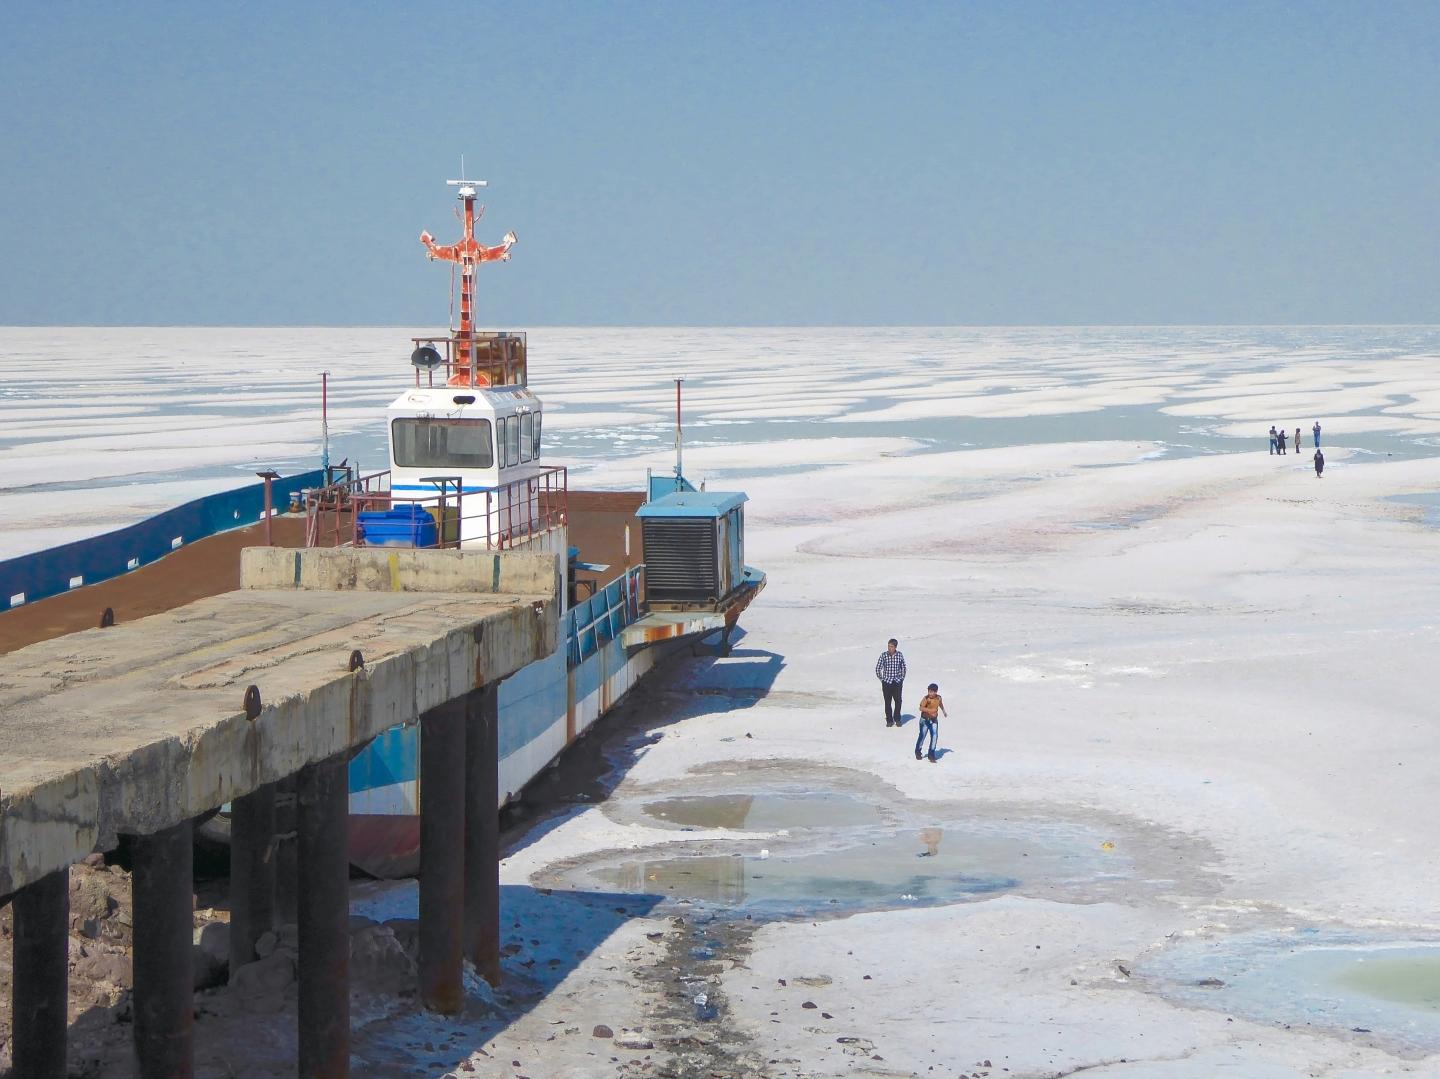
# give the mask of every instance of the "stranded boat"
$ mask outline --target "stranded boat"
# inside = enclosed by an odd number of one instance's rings
[[[477,181],[452,181],[464,210],[462,240],[444,247],[422,232],[429,258],[454,263],[458,268],[460,325],[445,335],[412,338],[413,383],[388,406],[389,468],[377,474],[347,477],[305,495],[306,543],[397,547],[538,550],[563,556],[567,567],[563,647],[502,683],[499,691],[500,789],[508,799],[617,702],[674,644],[718,631],[723,651],[740,614],[765,585],[764,575],[744,564],[744,493],[698,491],[683,477],[679,457],[679,386],[677,382],[677,463],[673,476],[649,477],[645,493],[570,491],[565,467],[543,461],[544,405],[528,383],[528,340],[522,332],[477,330],[474,321],[474,277],[479,263],[509,260],[514,233],[488,248],[475,240]],[[418,870],[418,725],[394,727],[351,761],[350,844],[353,863],[376,876],[408,875]]]

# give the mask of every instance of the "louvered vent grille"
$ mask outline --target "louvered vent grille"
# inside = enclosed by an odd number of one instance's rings
[[[643,530],[646,595],[654,602],[712,602],[717,600],[717,565],[713,519],[657,518],[643,518]]]

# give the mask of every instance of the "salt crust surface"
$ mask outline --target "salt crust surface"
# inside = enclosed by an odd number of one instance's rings
[[[1418,523],[1418,511],[1382,499],[1440,483],[1437,458],[1357,465],[1339,448],[1321,480],[1301,460],[1256,454],[1156,461],[1125,442],[863,458],[795,477],[759,476],[747,482],[749,559],[770,574],[770,588],[742,620],[747,633],[731,658],[692,663],[662,677],[720,703],[784,658],[770,695],[745,708],[716,708],[671,726],[633,763],[618,790],[683,790],[691,769],[734,771],[775,760],[862,770],[916,799],[1039,809],[1175,830],[1213,849],[1213,862],[1159,867],[1174,883],[1164,898],[1074,905],[1015,896],[960,906],[765,926],[750,957],[721,980],[732,1012],[767,1058],[802,1060],[802,1075],[850,1075],[859,1062],[841,1053],[836,1037],[865,1037],[884,1059],[874,1074],[969,1074],[985,1058],[1017,1075],[1048,1076],[1084,1066],[1089,1074],[1207,1076],[1440,1075],[1438,1063],[1364,1034],[1291,1030],[1169,1003],[1155,985],[1119,974],[1177,938],[1261,925],[1343,925],[1440,935],[1440,879],[1428,806],[1440,775],[1429,659],[1440,640],[1440,586],[1432,570],[1440,535]],[[913,761],[910,733],[885,729],[871,669],[889,634],[901,637],[914,684],[938,680],[950,707],[940,765]],[[657,830],[620,825],[601,808],[581,808],[506,860],[503,879],[517,886],[556,861],[657,842]],[[495,1040],[503,1056],[565,1013],[602,1023],[634,1002],[588,959],[566,977],[558,995]],[[796,976],[832,978],[825,988],[795,990]],[[1116,824],[1119,846],[1136,842],[1129,826]],[[798,1008],[810,998],[834,1020]]]
[[[793,760],[866,772],[915,799],[1031,808],[1171,829],[1215,852],[1210,863],[1163,866],[1174,891],[1121,903],[1065,904],[1017,896],[959,907],[896,911],[762,928],[746,965],[723,976],[729,1014],[767,1057],[801,1059],[807,1075],[854,1074],[835,1037],[866,1037],[885,1060],[873,1074],[968,1074],[982,1058],[1032,1077],[1084,1066],[1087,1075],[1262,1076],[1440,1075],[1436,1059],[1399,1054],[1366,1034],[1290,1031],[1179,1006],[1116,969],[1189,934],[1301,923],[1372,926],[1440,936],[1440,865],[1433,857],[1433,795],[1440,782],[1432,666],[1440,634],[1439,533],[1422,525],[1420,508],[1383,501],[1440,485],[1440,458],[1366,462],[1337,443],[1321,480],[1302,457],[1252,453],[1157,459],[1153,443],[1116,441],[924,452],[905,432],[861,441],[830,422],[766,444],[700,445],[686,451],[693,470],[728,470],[748,491],[747,556],[771,578],[731,658],[681,664],[659,676],[715,705],[669,727],[630,767],[618,791],[684,783],[691,770]],[[1415,330],[1369,350],[1362,332],[1325,333],[1194,330],[1142,346],[1133,332],[1096,331],[1079,346],[1056,341],[1064,331],[938,332],[909,362],[937,361],[914,381],[888,370],[864,393],[867,407],[898,408],[930,375],[993,379],[992,393],[1023,385],[1033,405],[1087,400],[1066,382],[1103,378],[1123,383],[1096,396],[1150,399],[1160,371],[1174,407],[1199,407],[1193,393],[1217,391],[1200,415],[1225,424],[1322,421],[1339,437],[1382,397],[1366,387],[1415,384],[1414,402],[1390,399],[1382,419],[1422,422],[1440,410],[1422,369],[1433,364],[1435,331]],[[812,331],[781,331],[764,353],[754,330],[534,333],[535,380],[559,384],[550,399],[586,410],[586,390],[629,372],[643,388],[615,408],[666,419],[665,377],[686,354],[697,416],[749,392],[756,406],[813,418],[852,396],[896,332],[818,332],[802,369],[782,363]],[[645,1005],[623,971],[665,917],[628,919],[566,972],[555,993],[487,1043],[492,1058],[551,1062],[554,1074],[598,1075],[592,1044],[545,1040],[562,1023],[644,1026]],[[901,638],[914,685],[938,680],[950,706],[940,765],[912,760],[909,733],[883,727],[872,668],[890,634]],[[511,854],[501,868],[505,884],[524,890],[532,875],[565,858],[657,841],[657,829],[624,827],[598,807],[582,807]],[[270,375],[240,374],[235,352],[206,379],[245,394],[273,378],[300,409],[310,387],[284,370],[313,360],[311,331],[246,331],[245,355],[265,359]],[[633,485],[636,471],[670,464],[664,446],[592,468],[590,479]],[[822,1023],[777,985],[800,974],[833,979],[810,996],[837,1018]],[[1330,404],[1319,416],[1273,416],[1253,408],[1256,394]],[[344,331],[335,338],[379,373],[381,331]],[[561,935],[564,906],[536,904],[524,932]],[[2,331],[6,364],[43,344],[39,331]],[[768,697],[728,709],[726,691],[761,684],[782,657]],[[52,408],[56,388],[6,376],[4,386]],[[760,367],[778,361],[796,377],[767,391]],[[129,331],[161,355],[174,346],[166,331]],[[213,348],[229,331],[182,331]],[[803,476],[765,474],[779,462],[805,466]],[[381,404],[394,394],[377,379],[367,391]],[[79,512],[94,494],[63,494]],[[83,451],[81,473],[102,467]]]
[[[1179,328],[614,329],[552,328],[530,332],[531,382],[546,401],[552,456],[560,464],[612,459],[636,441],[668,442],[673,409],[672,375],[684,374],[687,419],[698,442],[775,441],[775,431],[752,431],[752,424],[824,424],[840,436],[853,424],[900,425],[921,421],[1082,415],[1104,409],[1131,408],[1208,421],[1214,434],[1254,442],[1272,421],[1305,429],[1318,417],[1335,437],[1376,432],[1415,437],[1440,434],[1440,332],[1433,328]],[[409,328],[101,328],[0,328],[0,510],[19,488],[52,491],[51,505],[81,518],[90,504],[84,483],[105,486],[123,478],[140,484],[230,472],[247,479],[258,469],[304,470],[319,458],[319,375],[329,370],[332,455],[378,469],[384,462],[382,408],[410,384]],[[43,545],[45,531],[7,512],[0,519],[0,558]],[[170,504],[137,496],[132,505],[136,519]],[[70,525],[66,534],[112,527],[108,519]]]

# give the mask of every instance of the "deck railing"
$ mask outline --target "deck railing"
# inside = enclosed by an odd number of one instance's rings
[[[642,609],[640,598],[642,573],[646,567],[642,564],[633,567],[566,612],[566,629],[568,645],[568,665],[572,670],[597,652],[602,645],[618,637],[623,630],[640,616]]]
[[[434,477],[435,494],[399,494],[392,489],[389,470],[347,480],[304,492],[307,546],[398,546],[503,550],[530,540],[566,523],[569,470],[560,465],[509,482],[491,490],[465,492],[458,477]],[[435,542],[407,542],[366,536],[364,514],[406,509],[414,507],[424,511],[435,525]]]
[[[441,359],[441,367],[423,373],[418,367],[415,372],[415,386],[446,385],[451,377],[462,373],[478,375],[485,380],[478,385],[504,386],[509,385],[527,385],[527,338],[525,332],[476,330],[468,340],[454,330],[450,334],[411,338],[416,349],[427,346],[436,350]],[[460,358],[467,344],[471,352],[473,369],[469,371]]]

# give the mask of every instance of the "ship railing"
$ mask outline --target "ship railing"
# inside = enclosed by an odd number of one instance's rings
[[[323,486],[301,490],[299,494],[306,516],[306,546],[340,546],[353,540],[355,499],[372,499],[389,493],[391,473],[387,470],[362,475],[346,465],[330,468]]]
[[[527,385],[527,336],[523,331],[475,330],[469,339],[475,370],[493,386],[510,385]],[[424,374],[424,385],[432,387],[438,383],[445,386],[453,376],[467,370],[467,366],[459,358],[466,340],[456,330],[448,334],[411,338],[416,349],[426,346],[434,348],[441,358],[441,366],[428,370],[417,367],[415,373],[415,385],[420,388]]]
[[[566,524],[569,470],[558,465],[511,481],[493,489],[466,491],[459,476],[426,477],[435,493],[402,494],[393,490],[389,470],[306,492],[307,546],[378,546],[415,548],[504,550],[523,544]]]
[[[641,597],[645,565],[641,564],[631,568],[574,606],[566,613],[567,653],[568,668],[574,669],[596,653],[607,643],[618,638],[624,629],[639,618],[643,612]]]

